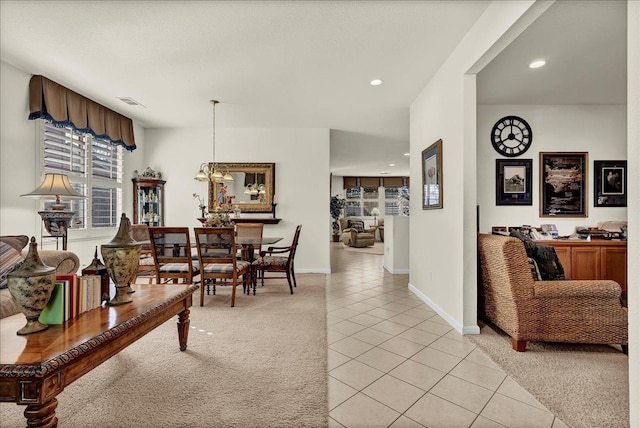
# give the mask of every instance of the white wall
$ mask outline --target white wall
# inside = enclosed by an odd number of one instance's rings
[[[329,203],[329,129],[225,129],[217,125],[216,130],[216,162],[274,162],[276,183],[275,196],[277,204],[276,217],[283,219],[278,225],[265,225],[264,236],[283,236],[282,245],[288,245],[298,224],[303,224],[296,260],[296,272],[330,273],[329,244],[326,225],[330,224]],[[169,129],[146,129],[146,136],[149,143],[146,159],[148,165],[162,173],[167,182],[165,186],[165,225],[195,227],[201,224],[196,220],[200,215],[197,201],[191,195],[196,192],[207,200],[207,183],[196,182],[193,178],[201,163],[210,161],[212,154],[211,128],[174,128]]]
[[[640,2],[634,1],[628,1],[627,68],[628,81],[627,104],[628,132],[627,137],[628,145],[627,149],[628,169],[628,198],[629,230],[636,232],[630,233],[628,245],[628,282],[631,286],[628,291],[629,311],[629,383],[630,427],[635,428],[640,428],[640,261],[640,240],[638,232],[640,228],[640,123],[638,119],[640,115]]]
[[[477,196],[480,209],[480,232],[491,232],[491,226],[517,226],[525,224],[536,226],[546,223],[557,224],[560,235],[568,235],[574,232],[576,226],[596,226],[599,220],[627,220],[627,207],[594,207],[593,189],[594,179],[593,161],[598,160],[627,160],[626,106],[496,106],[480,105],[477,111]],[[533,136],[532,145],[526,153],[513,159],[532,159],[532,206],[496,206],[495,201],[496,182],[495,159],[506,159],[498,154],[491,145],[489,136],[495,122],[506,115],[515,115],[525,118],[532,128]],[[539,152],[588,152],[586,189],[588,217],[572,218],[539,217],[540,180],[539,165]]]
[[[22,234],[36,237],[40,248],[55,249],[55,240],[45,239],[40,246],[41,219],[37,212],[41,207],[41,200],[21,197],[20,194],[28,193],[39,185],[42,180],[41,170],[37,154],[38,143],[37,122],[28,120],[28,86],[31,75],[15,68],[4,62],[0,62],[0,235],[11,235]],[[68,250],[72,251],[80,257],[81,269],[90,264],[93,258],[95,247],[111,240],[116,233],[117,227],[93,231],[71,230],[68,235]],[[144,130],[134,123],[134,133],[138,149],[132,152],[124,151],[123,209],[130,218],[132,215],[132,184],[126,179],[131,176],[131,172],[142,165],[145,143]]]
[[[409,273],[409,258],[410,236],[410,231],[409,227],[410,223],[408,216],[386,216],[384,226],[385,232],[384,236],[385,240],[383,244],[384,250],[383,267],[388,271],[394,274],[404,274]]]
[[[495,2],[490,5],[411,106],[410,123],[411,183],[422,183],[421,151],[439,139],[443,139],[443,209],[422,210],[421,193],[414,191],[411,201],[410,288],[440,314],[459,332],[477,332],[476,249],[476,123],[475,76],[465,75],[477,62],[486,58],[487,53],[503,38],[534,3],[530,1],[516,2]]]

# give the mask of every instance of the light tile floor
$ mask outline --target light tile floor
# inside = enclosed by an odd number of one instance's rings
[[[393,275],[383,269],[383,256],[345,251],[340,243],[332,243],[331,254],[332,274],[327,276],[327,305],[330,427],[362,428],[389,427],[395,428],[424,427],[471,427],[475,428],[514,427],[567,428],[564,424],[514,381],[469,341],[459,334],[429,307],[408,290],[408,275]]]

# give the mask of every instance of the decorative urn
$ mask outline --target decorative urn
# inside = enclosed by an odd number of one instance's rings
[[[116,291],[115,296],[106,304],[115,306],[131,302],[132,300],[129,294],[133,292],[130,285],[135,279],[137,274],[141,249],[141,244],[133,239],[130,233],[131,223],[123,212],[121,219],[118,232],[110,242],[101,245],[101,253],[108,273],[115,285]]]
[[[56,268],[45,265],[41,260],[38,253],[35,237],[31,237],[28,254],[21,267],[8,275],[8,286],[9,290],[19,307],[26,317],[27,323],[24,327],[17,331],[17,335],[26,335],[47,329],[48,325],[41,323],[38,319],[42,311],[50,299],[55,284]]]

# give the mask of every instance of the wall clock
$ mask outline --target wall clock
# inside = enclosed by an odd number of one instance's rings
[[[498,153],[507,157],[516,157],[526,152],[530,147],[532,140],[532,131],[530,125],[523,119],[517,116],[505,116],[496,122],[491,132],[491,141],[494,148]]]

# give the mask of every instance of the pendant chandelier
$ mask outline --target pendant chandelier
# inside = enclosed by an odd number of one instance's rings
[[[226,182],[230,182],[234,181],[232,175],[227,172],[223,174],[218,168],[215,158],[215,132],[216,128],[215,117],[215,105],[220,102],[216,100],[211,100],[213,114],[212,115],[212,162],[201,164],[199,171],[194,178],[197,181]]]

